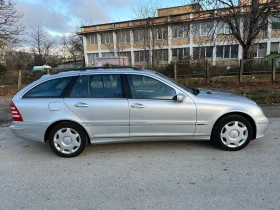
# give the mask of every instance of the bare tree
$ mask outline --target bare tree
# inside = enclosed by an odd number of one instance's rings
[[[227,24],[231,31],[230,35],[234,37],[237,42],[241,45],[243,51],[242,55],[243,59],[252,58],[254,49],[254,44],[263,31],[267,32],[267,25],[270,24],[269,19],[273,12],[279,9],[279,4],[277,0],[264,0],[260,2],[259,0],[217,0],[213,1],[205,0],[194,0],[193,3],[198,3],[205,9],[196,17],[201,17],[206,10],[212,11],[208,15],[214,20]],[[227,36],[225,34],[225,39]]]
[[[31,70],[34,64],[34,59],[32,53],[29,52],[27,48],[23,47],[13,46],[8,46],[7,51],[6,49],[6,54],[5,58],[6,64],[9,70],[19,70],[17,69],[25,70]]]
[[[17,43],[21,40],[19,40],[19,35],[22,35],[24,31],[24,27],[18,23],[23,16],[23,13],[19,12],[15,9],[16,2],[12,0],[0,0],[0,40],[2,40],[1,44],[0,42],[0,47],[2,47],[4,43],[4,42],[9,43]]]
[[[48,57],[50,53],[50,49],[54,46],[55,41],[54,40],[50,40],[49,37],[48,33],[40,26],[32,26],[31,28],[31,32],[28,34],[29,38],[29,42],[32,48],[32,53],[33,51],[34,57],[35,65],[41,65],[46,64],[47,58]]]
[[[84,62],[84,51],[83,38],[82,36],[77,34],[77,31],[79,31],[82,24],[84,26],[91,24],[89,23],[84,23],[76,24],[78,23],[73,23],[72,26],[72,32],[66,35],[62,36],[61,41],[62,45],[71,56],[74,62],[75,62],[78,60],[83,59],[83,64]]]
[[[74,62],[75,62],[83,57],[84,51],[82,37],[79,36],[75,34],[69,34],[71,35],[66,35],[62,36],[61,41],[61,42],[63,46],[70,55]]]
[[[142,1],[137,1],[137,2],[132,9],[133,13],[132,19],[141,19],[152,18],[157,16],[157,9],[162,7],[162,1],[160,0],[140,0]]]
[[[158,31],[153,26],[153,18],[157,17],[157,15],[158,9],[162,7],[162,1],[160,0],[144,0],[142,1],[138,1],[132,9],[133,13],[133,19],[138,19],[140,24],[143,27],[138,27],[138,31],[137,29],[136,32],[141,41],[137,45],[138,48],[143,48],[144,50],[144,56],[149,59],[147,60],[148,66],[153,66],[154,62],[153,55],[155,51],[155,48],[158,44],[159,46],[162,44],[155,41]],[[166,29],[166,34],[163,36],[167,36],[167,31]],[[136,36],[136,34],[133,35]]]

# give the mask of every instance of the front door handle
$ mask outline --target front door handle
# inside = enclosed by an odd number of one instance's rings
[[[133,108],[144,108],[146,107],[142,104],[137,103],[129,105]]]
[[[76,107],[88,107],[88,104],[82,102],[78,102],[73,105]]]

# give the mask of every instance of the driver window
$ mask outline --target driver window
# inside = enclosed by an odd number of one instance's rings
[[[165,84],[153,78],[145,76],[139,75],[128,75],[128,78],[132,96],[132,98],[137,99],[148,99],[169,100],[173,100],[176,96],[176,91],[172,88]]]

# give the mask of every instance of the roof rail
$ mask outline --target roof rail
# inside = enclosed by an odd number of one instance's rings
[[[126,69],[141,70],[141,69],[136,67],[130,66],[105,66],[101,67],[89,67],[77,68],[73,68],[58,70],[60,69],[55,70],[58,71],[51,74],[57,74],[62,72],[73,71],[81,71],[94,70],[98,70],[115,69]]]

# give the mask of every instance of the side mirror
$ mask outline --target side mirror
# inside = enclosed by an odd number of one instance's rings
[[[187,98],[186,97],[184,94],[180,93],[178,93],[177,96],[177,102],[185,102],[183,101]]]

